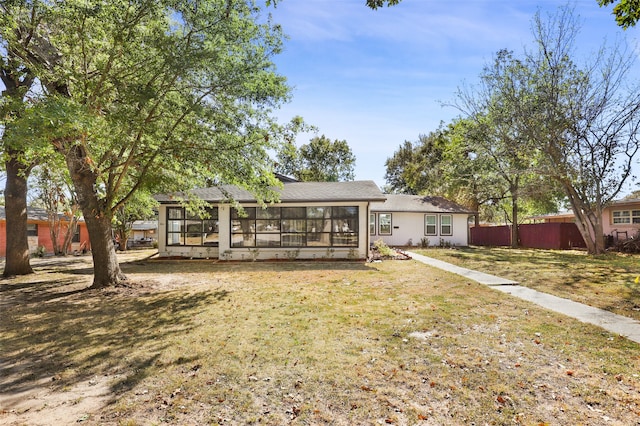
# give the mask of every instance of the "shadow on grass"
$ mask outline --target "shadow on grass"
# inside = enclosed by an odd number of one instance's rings
[[[213,273],[221,271],[247,272],[276,271],[334,270],[343,271],[367,271],[372,269],[365,262],[337,261],[305,261],[301,260],[291,261],[269,261],[221,262],[209,260],[170,260],[156,259],[158,260],[132,262],[120,264],[123,272],[140,274],[149,273],[164,273],[169,274],[173,272],[177,273],[192,272],[209,272]]]
[[[127,391],[143,379],[166,347],[172,345],[172,337],[187,333],[194,327],[193,318],[206,307],[224,300],[230,296],[227,291],[207,291],[195,293],[171,292],[143,295],[117,294],[85,289],[69,291],[64,284],[59,283],[50,285],[39,297],[35,295],[16,297],[14,305],[4,311],[0,336],[3,355],[0,364],[0,396],[4,403],[3,409],[10,409],[11,402],[16,396],[45,386],[64,389],[96,376],[113,375],[119,378],[111,387],[112,391]],[[2,298],[9,293],[35,292],[34,287],[42,291],[42,283],[22,283],[9,290],[3,289]]]

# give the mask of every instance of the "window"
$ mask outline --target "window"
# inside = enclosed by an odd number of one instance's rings
[[[640,210],[620,210],[618,211],[613,211],[612,215],[613,217],[613,224],[640,224]]]
[[[231,234],[232,247],[319,247],[342,246],[358,246],[358,207],[340,207],[318,206],[316,207],[270,207],[266,209],[251,207],[245,209],[245,216],[240,215],[238,210],[232,208],[231,217]]]
[[[78,224],[76,224],[72,238],[72,242],[75,243],[79,243],[80,241],[80,225]]]
[[[376,214],[374,213],[370,213],[369,220],[369,227],[370,235],[375,235],[376,233]]]
[[[38,236],[38,226],[37,224],[29,223],[27,225],[27,236]]]
[[[392,213],[380,213],[378,216],[379,227],[378,232],[379,230],[379,235],[392,235]]]
[[[218,238],[218,207],[206,208],[207,217],[203,218],[189,213],[182,207],[169,207],[167,210],[167,245],[204,246],[218,246],[219,239]]]
[[[425,235],[437,235],[437,217],[436,215],[426,214],[425,217],[425,229],[424,231]]]
[[[441,231],[440,234],[443,235],[452,235],[452,216],[450,215],[441,215],[440,218],[440,223],[441,221],[440,227]]]

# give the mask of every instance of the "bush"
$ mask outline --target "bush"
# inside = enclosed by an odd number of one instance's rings
[[[374,250],[377,250],[380,255],[383,256],[393,257],[396,255],[396,251],[392,249],[381,239],[380,239],[374,242]]]

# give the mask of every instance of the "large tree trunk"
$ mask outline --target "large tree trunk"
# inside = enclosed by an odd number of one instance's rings
[[[569,185],[565,184],[564,187],[567,194],[576,219],[576,224],[585,242],[589,254],[595,255],[604,253],[606,249],[602,224],[602,209],[593,210],[588,204],[584,203],[576,193]]]
[[[5,207],[6,221],[6,258],[3,276],[25,275],[33,272],[30,262],[30,256],[28,244],[27,229],[27,180],[32,166],[23,164],[17,159],[21,157],[13,150],[8,149],[6,153],[10,159],[6,163]]]
[[[91,288],[101,288],[117,285],[126,280],[120,269],[112,237],[111,212],[104,200],[100,199],[95,189],[97,185],[97,175],[91,170],[90,162],[83,145],[75,145],[70,148],[66,156],[67,163],[76,192],[79,205],[83,213],[90,239],[94,268],[94,280]]]

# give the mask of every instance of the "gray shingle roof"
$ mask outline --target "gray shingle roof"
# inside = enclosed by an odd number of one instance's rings
[[[47,221],[49,220],[47,212],[45,209],[36,207],[27,207],[27,217],[29,221]],[[6,220],[6,214],[4,206],[0,206],[0,220]],[[68,221],[70,219],[65,215],[59,212],[59,219]],[[84,221],[84,219],[80,217],[79,221]]]
[[[385,196],[373,181],[351,181],[347,182],[297,182],[285,183],[282,188],[277,190],[280,194],[280,202],[321,202],[344,201],[385,201]],[[256,198],[247,190],[231,185],[224,185],[220,187],[203,188],[192,190],[190,193],[206,201],[213,202],[224,202],[232,199],[238,202],[255,202]],[[177,193],[173,194],[160,194],[154,197],[161,203],[174,203],[179,199],[184,197],[185,193]]]
[[[404,194],[386,194],[387,198],[385,202],[375,202],[371,204],[371,211],[384,212],[417,212],[440,213],[453,213],[474,214],[477,213],[442,197],[434,196],[406,195]]]

